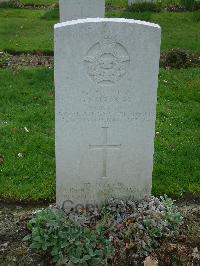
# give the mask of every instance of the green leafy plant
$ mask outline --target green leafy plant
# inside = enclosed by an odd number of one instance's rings
[[[164,197],[160,197],[163,204],[165,208],[165,213],[166,219],[169,225],[175,230],[177,226],[181,224],[183,220],[183,218],[179,212],[178,212],[177,208],[174,204],[174,201],[170,198],[165,195]]]
[[[108,259],[112,254],[114,249],[110,240],[105,237],[105,228],[101,226],[97,227],[96,231],[93,231],[85,227],[81,227],[71,222],[65,217],[63,212],[47,209],[37,214],[28,224],[28,228],[32,233],[23,239],[31,241],[30,247],[37,252],[41,252],[49,254],[53,258],[53,262],[59,264],[69,263],[67,262],[73,263],[76,265],[106,265]]]

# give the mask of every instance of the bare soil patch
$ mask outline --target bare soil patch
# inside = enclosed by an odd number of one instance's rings
[[[38,68],[45,67],[50,69],[53,68],[53,60],[54,60],[53,56],[49,55],[45,55],[40,53],[34,54],[23,54],[25,53],[13,55],[7,53],[1,52],[0,53],[0,68],[20,69],[25,67]]]
[[[12,69],[19,69],[28,67],[31,68],[38,68],[45,67],[51,69],[54,67],[54,59],[53,55],[47,55],[39,52],[34,54],[26,53],[15,54],[15,55],[4,52],[0,52],[0,68],[7,69],[5,68]],[[160,67],[167,68],[165,69],[170,69],[177,68],[175,69],[183,68],[196,67],[200,67],[200,55],[198,54],[191,53],[187,51],[180,49],[171,49],[170,51],[164,52],[161,53],[160,62]]]

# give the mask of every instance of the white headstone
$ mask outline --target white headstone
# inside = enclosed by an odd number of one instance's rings
[[[155,3],[155,0],[128,0],[128,4],[129,6],[136,3],[141,3],[148,2],[149,3],[150,2]]]
[[[158,25],[140,21],[121,19],[84,19],[82,20],[72,21],[55,25],[55,76],[56,98],[56,154],[57,176],[57,203],[61,206],[64,201],[68,200],[74,203],[100,203],[111,197],[130,198],[140,199],[151,193],[154,144],[154,137],[156,113],[157,90],[160,48],[160,39],[161,31]]]
[[[0,4],[3,3],[9,2],[11,0],[0,0]]]
[[[60,17],[60,21],[63,22],[70,20],[72,20],[82,18],[91,18],[100,17],[100,18],[105,16],[105,0],[59,0]]]

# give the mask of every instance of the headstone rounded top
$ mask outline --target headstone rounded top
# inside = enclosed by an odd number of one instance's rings
[[[54,27],[56,29],[71,25],[74,25],[88,23],[103,23],[107,22],[114,23],[121,23],[134,24],[146,26],[155,28],[160,29],[160,26],[157,24],[144,21],[136,20],[132,19],[118,18],[86,18],[84,19],[80,19],[68,21],[60,23],[55,24]]]

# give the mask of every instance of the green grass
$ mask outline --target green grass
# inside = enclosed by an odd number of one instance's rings
[[[58,3],[58,0],[20,0],[20,2],[26,5],[34,5],[49,6],[53,4]],[[106,4],[110,4],[117,7],[127,7],[128,5],[128,0],[106,0]]]
[[[49,70],[40,69],[36,70],[23,70],[15,72],[8,70],[0,70],[0,97],[1,101],[0,108],[0,157],[4,157],[4,162],[0,167],[0,199],[9,200],[52,200],[55,196],[55,168],[54,145],[54,96],[53,71]],[[161,70],[159,88],[157,126],[157,133],[155,151],[155,161],[153,177],[153,191],[155,195],[166,193],[174,197],[178,197],[182,195],[200,196],[200,174],[199,170],[200,160],[199,133],[200,107],[200,97],[198,88],[200,80],[200,69],[188,69],[186,70]],[[26,132],[25,126],[30,131]],[[18,156],[22,153],[22,157]]]
[[[34,5],[49,6],[53,4],[58,3],[58,0],[20,0],[18,1],[26,5]],[[127,8],[128,6],[128,0],[106,0],[106,4],[109,5],[116,6],[114,7]],[[161,2],[158,0],[157,0],[158,4],[163,6],[174,5],[181,5],[183,1],[184,0],[162,0]]]
[[[18,2],[20,2],[25,5],[31,5],[44,6],[48,6],[58,3],[58,1],[56,0],[21,0]]]
[[[152,18],[152,22],[157,23],[161,26],[162,30],[162,44],[161,49],[166,50],[166,49],[177,48],[182,48],[190,50],[196,52],[200,52],[200,33],[199,26],[200,28],[200,23],[196,22],[194,22],[193,15],[194,17],[194,12],[188,13],[190,12],[186,12],[182,13],[163,13],[153,14]]]
[[[53,25],[57,21],[52,21],[41,19],[41,18],[46,12],[43,10],[34,10],[12,9],[0,9],[0,50],[3,50],[14,53],[21,52],[35,52],[40,51],[48,53],[53,53]]]
[[[44,14],[41,18],[41,19],[46,20],[52,21],[52,20],[56,21],[56,23],[58,22],[59,14],[59,9],[57,8],[53,8],[55,9],[50,9],[46,12]]]
[[[27,70],[16,72],[0,70],[0,97],[1,101],[0,110],[0,157],[4,157],[4,163],[1,167],[0,178],[0,199],[32,200],[42,200],[54,198],[55,184],[55,169],[54,146],[54,95],[53,72],[49,70]],[[25,126],[30,131],[26,132]],[[21,158],[18,154],[22,154]]]
[[[58,0],[20,0],[21,3],[28,5],[34,5],[49,6],[53,4],[58,3]],[[117,7],[127,7],[128,5],[128,0],[106,0],[106,4],[110,4]]]
[[[2,50],[14,53],[21,52],[35,52],[39,51],[47,53],[53,53],[53,25],[58,22],[58,9],[52,10],[35,10],[13,9],[9,9],[0,8],[0,51]],[[111,12],[107,13],[107,17],[119,17],[132,18],[150,21],[160,24],[162,28],[162,50],[166,50],[172,48],[182,48],[196,52],[200,52],[199,39],[200,41],[200,29],[199,31],[200,24],[197,12],[169,13],[139,13],[127,12],[121,11],[123,12]]]
[[[128,0],[106,0],[106,4],[111,5],[113,6],[123,8],[121,7],[126,8],[128,7]]]
[[[132,19],[146,20],[160,25],[162,29],[162,45],[160,49],[165,50],[173,48],[182,48],[190,50],[194,52],[200,52],[200,47],[199,43],[200,37],[200,24],[198,20],[198,15],[196,15],[196,12],[168,13],[170,12],[162,13],[153,13],[147,12],[143,13],[125,12],[110,12],[106,15],[109,17],[123,17],[127,18]]]
[[[153,183],[153,190],[156,195],[166,193],[171,196],[192,195],[200,196],[200,113],[200,92],[199,88],[200,80],[200,69],[188,69],[186,70],[175,70],[167,71],[162,70],[160,74],[159,93],[158,101],[157,130],[158,134],[156,139],[154,176]]]

